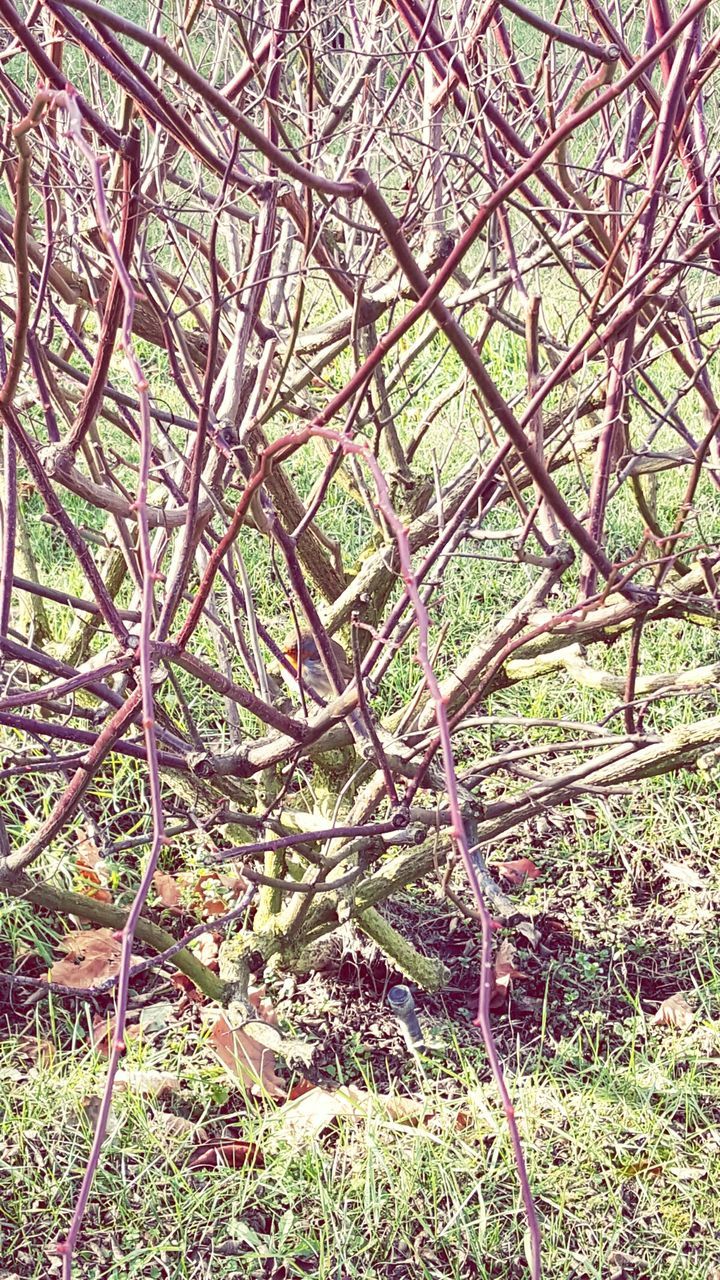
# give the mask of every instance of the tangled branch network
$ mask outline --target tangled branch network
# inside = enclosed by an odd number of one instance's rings
[[[516,1118],[490,1023],[493,919],[512,913],[483,854],[541,811],[709,761],[720,742],[714,638],[718,620],[720,408],[715,392],[720,339],[717,70],[720,30],[709,2],[559,6],[551,22],[519,2],[278,0],[272,7],[177,1],[148,7],[146,28],[90,0],[0,0],[3,196],[0,202],[2,494],[0,589],[2,772],[10,796],[0,828],[0,886],[5,894],[115,929],[122,941],[115,1034],[100,1117],[68,1233],[58,1246],[69,1277],[107,1121],[132,981],[151,966],[175,964],[211,998],[227,1004],[237,983],[209,971],[186,946],[205,926],[176,937],[147,919],[147,901],[160,860],[181,864],[199,831],[243,875],[246,894],[219,922],[247,974],[304,955],[349,916],[395,957],[399,940],[376,909],[393,894],[426,879],[446,890],[462,865],[482,935],[478,1022],[510,1130],[528,1224],[530,1275],[541,1276],[540,1233]],[[145,848],[130,911],[70,891],[59,868],[78,823],[91,819],[109,849]],[[148,818],[134,837],[98,798],[122,764]],[[541,680],[566,691],[546,718],[528,715],[525,689]],[[657,637],[676,630],[693,660],[681,669],[659,669]],[[439,967],[417,955],[417,981],[439,983]],[[581,689],[587,717],[566,714]]]

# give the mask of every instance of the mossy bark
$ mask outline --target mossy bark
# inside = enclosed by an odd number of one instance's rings
[[[128,913],[125,909],[72,892],[57,889],[43,882],[33,882],[24,875],[2,885],[2,890],[10,896],[19,897],[65,916],[76,916],[91,923],[117,930],[122,929],[127,921]],[[184,974],[211,999],[223,1004],[227,996],[227,985],[188,950],[183,948],[170,958],[167,962]],[[167,931],[147,920],[140,918],[135,931],[136,938],[152,947],[158,954],[176,945],[176,940]]]
[[[261,934],[267,931],[273,932],[279,918],[283,902],[283,891],[276,887],[265,885],[259,887],[253,929],[256,934]],[[274,769],[267,769],[261,774],[257,783],[257,810],[261,813],[268,812],[277,792],[277,777]],[[264,856],[263,869],[265,875],[272,878],[281,879],[285,878],[286,862],[285,850],[280,849],[267,850]],[[263,838],[271,838],[274,834],[270,828],[266,828]]]
[[[431,992],[437,991],[443,988],[449,979],[450,971],[441,960],[423,955],[374,908],[370,908],[357,917],[355,924],[373,940],[383,953],[403,975],[425,990]]]
[[[24,627],[33,637],[34,643],[41,648],[44,643],[52,638],[52,631],[46,607],[42,598],[31,593],[18,592],[20,615]],[[18,503],[16,531],[15,568],[16,575],[39,585],[39,578],[25,518]]]

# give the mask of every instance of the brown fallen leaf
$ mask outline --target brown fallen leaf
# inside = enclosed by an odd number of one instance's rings
[[[234,907],[238,899],[247,888],[247,883],[238,875],[216,870],[198,873],[183,872],[177,878],[177,883],[183,891],[193,910],[203,919],[212,920],[225,914]]]
[[[244,1027],[232,1029],[221,1014],[211,1031],[211,1039],[215,1052],[226,1067],[242,1084],[250,1087],[250,1092],[255,1095],[266,1093],[273,1097],[286,1097],[286,1088],[283,1082],[275,1073],[275,1055],[273,1051],[247,1032]]]
[[[472,1125],[473,1119],[469,1112],[460,1109],[456,1114],[455,1123],[455,1127],[458,1132],[460,1132]]]
[[[294,1140],[310,1140],[319,1136],[340,1117],[363,1118],[374,1108],[382,1109],[390,1119],[400,1123],[416,1123],[425,1110],[424,1103],[415,1099],[371,1094],[350,1084],[331,1091],[318,1086],[285,1103],[281,1110],[284,1132]]]
[[[498,874],[510,884],[517,887],[526,879],[535,879],[540,876],[540,872],[536,865],[529,858],[521,858],[497,864]]]
[[[152,1128],[160,1132],[164,1138],[179,1144],[191,1137],[197,1141],[204,1142],[208,1139],[205,1130],[194,1122],[183,1116],[161,1110],[153,1110],[152,1115]]]
[[[672,1026],[682,1029],[688,1028],[694,1020],[694,1014],[684,995],[680,993],[676,993],[663,1001],[651,1019],[651,1025],[662,1026]]]
[[[180,1091],[181,1083],[179,1076],[169,1072],[153,1070],[119,1070],[115,1075],[114,1087],[116,1092],[133,1092],[145,1097],[159,1098]]]
[[[81,891],[84,896],[88,897],[100,902],[109,903],[113,903],[113,896],[109,890],[101,887],[94,887],[92,888],[82,888]]]
[[[243,1024],[242,1029],[248,1036],[273,1053],[290,1061],[299,1061],[308,1068],[314,1055],[314,1048],[311,1043],[298,1037],[285,1035],[277,1026],[268,1022],[261,1018],[255,1018]]]
[[[202,904],[202,914],[204,919],[211,921],[224,916],[230,909],[229,900],[218,897],[204,897]]]
[[[667,1172],[680,1181],[688,1182],[702,1180],[708,1176],[708,1168],[701,1166],[671,1166]]]
[[[253,1008],[257,1010],[259,1017],[264,1021],[274,1026],[277,1024],[277,1018],[271,1000],[267,997],[265,985],[250,990],[248,996],[248,1001]]]
[[[116,1016],[97,1015],[92,1024],[91,1035],[93,1046],[100,1055],[107,1058],[110,1056],[112,1042],[115,1036],[116,1024]],[[123,1037],[126,1042],[136,1038],[140,1033],[140,1026],[136,1024],[130,1024],[126,1023]]]
[[[117,974],[120,968],[121,944],[110,928],[89,929],[69,932],[59,945],[66,954],[65,958],[56,962],[50,970],[49,977],[52,982],[75,988],[83,988],[98,984]]]
[[[303,1077],[291,1088],[287,1095],[288,1101],[293,1101],[307,1093],[311,1092],[316,1087],[308,1078]]]
[[[83,1098],[77,1108],[73,1108],[77,1121],[81,1127],[87,1126],[92,1134],[96,1131],[102,1105],[102,1097],[95,1095],[88,1095]],[[112,1107],[107,1119],[106,1135],[111,1138],[120,1128],[122,1121]]]
[[[534,926],[530,921],[520,921],[515,927],[515,933],[526,939],[532,947],[536,947],[540,941],[542,936],[541,931]]]
[[[76,865],[79,881],[79,890],[83,895],[102,902],[112,902],[113,898],[108,886],[109,880],[106,862],[102,858],[96,845],[88,833],[83,837],[79,837],[77,843]]]
[[[181,998],[177,1005],[178,1013],[182,1011],[187,1005],[198,1004],[203,1004],[206,999],[204,993],[200,991],[189,977],[183,973],[177,972],[170,976],[169,982],[171,986],[181,993]]]
[[[494,984],[490,999],[490,1008],[496,1011],[503,1008],[507,1001],[512,980],[526,978],[527,974],[516,968],[514,962],[517,949],[509,939],[505,939],[499,946],[495,959],[493,973]]]
[[[173,909],[181,907],[181,898],[180,889],[174,877],[168,873],[156,869],[153,875],[153,883],[159,899],[165,907]]]
[[[422,1099],[391,1095],[377,1095],[376,1099],[389,1118],[397,1123],[416,1125],[424,1115],[428,1119],[435,1119],[435,1113],[427,1114],[426,1103]]]
[[[694,869],[684,862],[667,861],[662,864],[662,869],[665,875],[690,887],[697,888],[703,888],[705,883],[703,879]]]
[[[84,835],[77,833],[76,846],[76,862],[87,867],[94,867],[101,859],[101,855],[95,842],[89,830],[86,830]]]
[[[200,936],[193,945],[192,949],[197,958],[207,967],[214,965],[218,960],[220,944],[222,940],[222,933],[207,933]]]
[[[222,1167],[241,1168],[249,1165],[259,1168],[264,1167],[264,1159],[261,1151],[256,1144],[242,1140],[234,1140],[223,1142],[207,1142],[199,1145],[190,1154],[186,1167],[190,1171]]]
[[[96,1095],[88,1095],[81,1100],[78,1114],[82,1116],[87,1124],[91,1131],[95,1130],[102,1106],[102,1099]]]
[[[17,1044],[17,1056],[26,1068],[34,1066],[48,1067],[52,1065],[56,1055],[56,1047],[52,1041],[38,1039],[35,1035],[21,1036]]]
[[[641,1273],[641,1260],[637,1257],[615,1249],[608,1257],[608,1265],[611,1270],[607,1280],[628,1280]]]

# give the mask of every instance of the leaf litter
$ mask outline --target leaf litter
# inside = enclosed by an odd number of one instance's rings
[[[121,944],[114,930],[107,928],[71,931],[58,945],[66,954],[64,958],[55,962],[49,972],[50,981],[73,988],[85,988],[101,983],[118,974],[121,960]]]
[[[146,1098],[154,1098],[158,1099],[179,1092],[181,1088],[181,1079],[176,1073],[157,1070],[130,1070],[117,1070],[114,1082],[114,1089],[116,1093],[131,1092]]]
[[[694,1013],[685,996],[678,992],[663,1001],[651,1019],[651,1025],[660,1026],[670,1026],[680,1029],[687,1029],[692,1023],[694,1019]]]
[[[181,893],[177,882],[172,875],[156,869],[153,875],[153,884],[159,899],[163,906],[169,909],[181,908]]]
[[[308,1041],[284,1034],[277,1025],[278,1019],[271,1003],[265,996],[265,988],[260,988],[251,992],[244,1006],[238,1001],[232,1008],[235,1025],[223,1014],[214,1022],[211,1033],[211,1042],[217,1055],[231,1074],[255,1095],[264,1093],[276,1098],[287,1096],[287,1085],[275,1074],[276,1055],[309,1065],[315,1049]]]
[[[662,864],[663,873],[668,877],[693,888],[701,888],[705,887],[705,880],[690,866],[686,863],[674,861],[667,861]]]
[[[272,1049],[262,1044],[247,1031],[247,1025],[233,1029],[222,1014],[212,1027],[211,1040],[215,1053],[229,1072],[256,1096],[265,1094],[277,1098],[286,1096],[286,1085],[275,1073],[275,1055]]]
[[[109,875],[107,863],[102,857],[91,835],[88,831],[84,836],[77,836],[76,868],[79,882],[79,891],[85,896],[101,902],[110,903],[114,900],[109,888]]]
[[[425,1101],[421,1099],[372,1093],[352,1085],[346,1085],[331,1091],[319,1086],[313,1087],[293,1099],[286,1101],[281,1110],[283,1136],[293,1141],[310,1140],[318,1137],[337,1120],[344,1117],[355,1119],[366,1118],[374,1111],[397,1123],[416,1124],[427,1109]]]
[[[239,1139],[226,1141],[206,1141],[195,1147],[188,1157],[186,1168],[190,1171],[218,1168],[239,1168],[249,1166],[260,1168],[264,1167],[263,1153],[255,1143]]]
[[[540,876],[541,872],[531,859],[524,857],[518,859],[502,862],[496,865],[497,873],[512,886],[519,886],[527,879],[535,879]]]
[[[505,939],[500,944],[496,954],[493,971],[493,988],[490,998],[490,1008],[495,1011],[502,1009],[508,1000],[511,983],[514,979],[523,979],[528,976],[515,966],[516,949],[511,940]]]

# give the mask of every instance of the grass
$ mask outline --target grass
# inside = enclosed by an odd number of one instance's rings
[[[543,1233],[546,1275],[558,1280],[717,1280],[720,1153],[719,1021],[720,957],[714,920],[720,877],[707,852],[717,845],[719,816],[682,776],[642,786],[630,813],[616,799],[552,817],[550,830],[527,828],[512,853],[533,855],[543,874],[519,893],[537,921],[554,921],[560,932],[544,930],[540,948],[527,947],[518,960],[528,980],[516,983],[508,1013],[496,1015],[495,1026],[516,1106]],[[482,1051],[468,1021],[477,974],[477,947],[461,929],[452,982],[465,993],[448,1006],[419,997],[427,1038],[443,1046],[418,1075],[383,1016],[382,985],[374,998],[369,973],[356,978],[366,1002],[365,1020],[338,1036],[331,1010],[354,985],[329,980],[316,1004],[291,987],[272,991],[285,1023],[318,1046],[322,1079],[356,1083],[378,1096],[390,1091],[424,1098],[425,1118],[413,1127],[389,1121],[379,1102],[364,1119],[341,1121],[316,1141],[293,1141],[281,1107],[249,1102],[215,1060],[196,1009],[175,1010],[163,1029],[129,1045],[127,1069],[173,1072],[181,1085],[168,1101],[119,1094],[81,1240],[77,1273],[90,1280],[126,1277],[343,1277],[505,1280],[523,1275],[523,1220],[505,1126]],[[21,1280],[55,1274],[49,1244],[65,1230],[91,1138],[88,1120],[106,1065],[90,1045],[90,1012],[52,999],[35,1008],[34,1022],[0,1047],[0,1180],[0,1239]],[[259,1144],[265,1167],[187,1172],[188,1153],[207,1136],[216,1140],[243,1137]],[[691,1028],[653,1027],[650,1018],[660,1000],[681,989],[696,1011]],[[707,879],[702,891],[663,878],[661,862],[680,859]],[[14,947],[39,946],[36,919],[13,937]],[[163,988],[139,1002],[168,999]]]
[[[128,1065],[177,1071],[183,1087],[171,1106],[124,1094],[115,1103],[112,1130],[95,1186],[78,1258],[79,1272],[89,1280],[104,1277],[280,1276],[355,1277],[403,1276],[500,1278],[522,1274],[523,1227],[505,1130],[479,1049],[450,1043],[442,1058],[429,1060],[421,1081],[408,1064],[398,1085],[423,1090],[427,1115],[416,1127],[389,1121],[379,1105],[364,1119],[344,1120],[317,1141],[289,1141],[282,1109],[246,1107],[228,1088],[195,1029],[179,1022],[158,1046],[133,1046]],[[523,1053],[512,1082],[544,1235],[547,1274],[558,1280],[599,1280],[622,1274],[618,1254],[633,1258],[628,1275],[709,1280],[720,1261],[716,1230],[720,1165],[719,1088],[712,1066],[720,1049],[717,1030],[706,1015],[705,996],[691,1032],[649,1028],[643,1012],[630,997],[610,1048],[603,1028],[581,1023],[549,1051],[541,1038],[533,1055]],[[7,1044],[2,1055],[3,1199],[0,1212],[7,1253],[24,1278],[53,1274],[47,1246],[63,1230],[85,1159],[89,1129],[82,1103],[101,1087],[104,1064],[80,1041],[82,1014],[74,1047],[44,1065],[28,1066],[22,1046]],[[225,1134],[240,1132],[260,1144],[266,1167],[188,1173],[183,1166],[202,1126],[216,1125],[220,1099]],[[171,1137],[170,1114],[181,1114],[196,1127]],[[361,1057],[345,1069],[375,1088]],[[428,1025],[447,1037],[447,1025]]]

